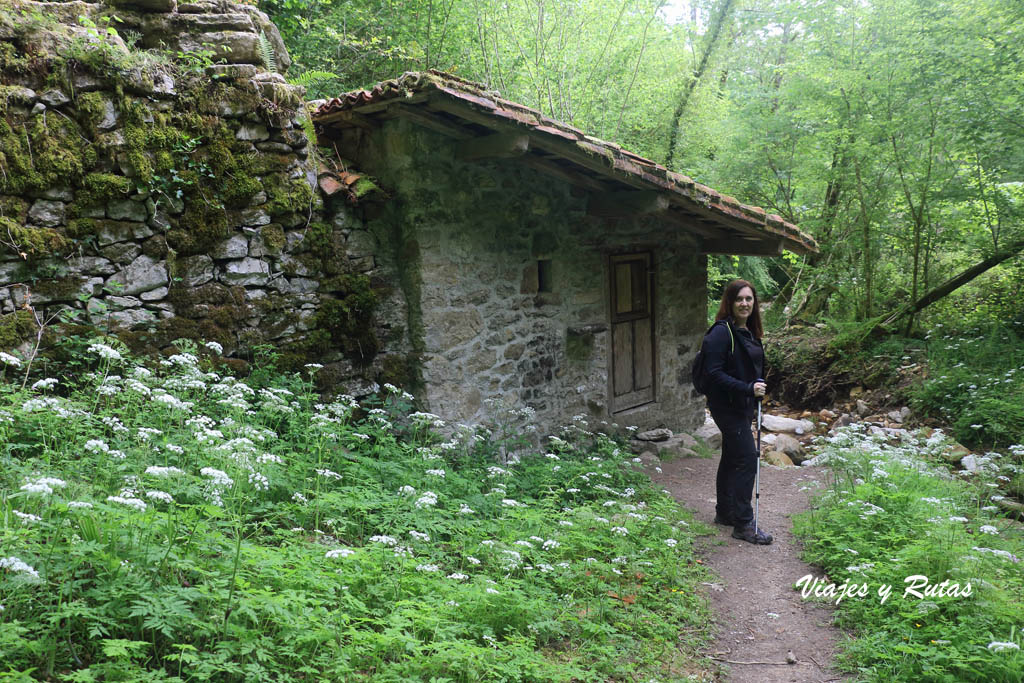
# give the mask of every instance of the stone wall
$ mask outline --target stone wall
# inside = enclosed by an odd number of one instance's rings
[[[279,69],[286,70],[289,59],[275,27],[255,8],[224,1],[131,0],[54,3],[12,1],[0,12],[0,347],[30,352],[36,328],[60,311],[74,324],[112,331],[137,351],[164,350],[181,337],[220,343],[229,357],[250,358],[258,345],[269,345],[287,368],[319,361],[324,382],[362,393],[376,380],[407,381],[406,307],[393,275],[375,260],[378,247],[359,210],[338,199],[325,204],[316,188],[318,167],[307,138],[303,90],[263,67],[258,42],[261,31],[275,48]]]
[[[543,431],[553,431],[580,413],[592,421],[689,429],[703,422],[703,399],[693,396],[687,370],[706,326],[705,260],[676,229],[651,220],[605,221],[586,216],[586,194],[513,161],[465,163],[454,160],[454,142],[402,119],[386,122],[359,150],[359,161],[391,194],[386,210],[370,224],[394,254],[401,254],[412,319],[410,345],[421,353],[426,408],[449,419],[471,423],[494,415],[489,399],[537,411],[532,421]],[[649,250],[654,256],[657,376],[655,402],[618,414],[609,413],[609,353],[608,254]],[[552,292],[538,292],[537,259],[552,260]]]

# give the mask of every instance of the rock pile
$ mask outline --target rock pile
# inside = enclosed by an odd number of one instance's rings
[[[24,56],[6,61],[0,104],[0,333],[29,314],[66,309],[76,321],[112,330],[139,351],[160,348],[181,337],[218,341],[228,354],[244,355],[258,344],[271,344],[297,364],[313,360],[330,365],[326,373],[359,386],[356,376],[380,369],[375,340],[404,319],[402,306],[376,290],[378,244],[356,213],[342,201],[324,203],[316,189],[318,166],[311,149],[302,88],[288,84],[282,74],[291,62],[276,27],[255,7],[218,0],[115,0],[57,3],[14,0],[7,12],[50,17],[57,22],[20,22],[0,11],[0,52]],[[156,47],[177,58],[174,64],[144,49]],[[116,32],[105,30],[110,14],[117,14]],[[269,49],[276,72],[263,63]],[[132,34],[133,46],[121,38]]]

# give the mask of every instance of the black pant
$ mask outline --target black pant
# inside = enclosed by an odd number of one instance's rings
[[[716,512],[719,517],[732,521],[736,528],[744,528],[753,524],[754,514],[751,499],[755,483],[758,461],[758,453],[751,430],[752,417],[733,411],[718,410],[712,412],[712,417],[722,434],[722,454],[717,472],[716,485]]]

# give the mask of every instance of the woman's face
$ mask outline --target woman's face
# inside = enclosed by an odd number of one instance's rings
[[[744,286],[738,293],[732,305],[732,314],[735,321],[740,325],[744,325],[752,312],[754,304],[754,295],[751,288]]]

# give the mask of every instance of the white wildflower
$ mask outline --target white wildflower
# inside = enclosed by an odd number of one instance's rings
[[[22,366],[22,361],[18,358],[12,355],[5,352],[0,352],[0,362],[13,367],[18,368]]]
[[[134,497],[112,496],[108,496],[107,501],[118,503],[130,507],[132,507],[140,511],[145,511],[147,508],[147,504],[142,500]]]
[[[105,360],[114,361],[122,360],[121,354],[116,350],[104,344],[98,343],[94,343],[87,348],[87,352],[95,353]]]
[[[12,512],[19,518],[25,522],[34,523],[42,521],[42,519],[40,516],[29,513],[25,513],[21,511],[16,509],[12,509]]]
[[[110,449],[107,443],[102,440],[96,439],[88,440],[84,445],[85,449],[93,453],[107,453]]]
[[[338,548],[326,552],[324,557],[329,559],[333,558],[345,558],[350,556],[354,554],[354,550],[347,548]]]
[[[40,577],[37,571],[32,567],[18,558],[13,556],[0,558],[0,568],[6,569],[12,572],[28,575],[31,578],[38,580]]]
[[[438,500],[437,494],[426,490],[422,495],[415,503],[415,507],[419,509],[426,507],[431,507],[437,504]]]
[[[1017,651],[1021,648],[1016,642],[1006,642],[994,641],[988,644],[987,649],[996,653]]]

